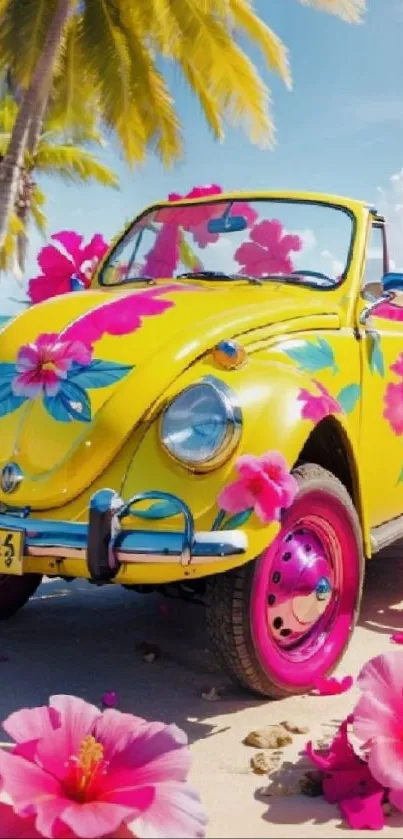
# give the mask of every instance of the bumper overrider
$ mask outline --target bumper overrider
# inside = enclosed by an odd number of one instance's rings
[[[178,562],[181,566],[200,565],[244,555],[248,547],[247,535],[242,530],[195,532],[193,516],[188,506],[178,497],[164,492],[150,491],[138,494],[125,503],[112,489],[102,489],[91,498],[88,524],[82,523],[31,518],[29,508],[22,509],[3,507],[0,517],[0,529],[22,530],[24,538],[24,556],[55,557],[85,560],[92,580],[101,582],[113,579],[123,565],[140,563],[153,564]],[[174,510],[171,515],[182,515],[183,531],[164,530],[162,524],[159,530],[125,529],[123,523],[125,518],[136,516],[136,506],[143,502],[155,500],[169,502]]]

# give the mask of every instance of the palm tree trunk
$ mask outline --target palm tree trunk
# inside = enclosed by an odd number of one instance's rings
[[[34,183],[30,174],[32,173],[27,173],[26,183],[23,186],[23,200],[20,206],[17,205],[17,215],[24,226],[24,232],[17,234],[17,241],[16,254],[18,267],[22,277],[24,275],[28,245],[28,237],[26,227],[28,221]],[[40,107],[31,121],[28,133],[26,149],[30,156],[34,156],[35,151],[42,132],[43,122],[47,104],[47,97],[43,101]],[[51,79],[49,79],[48,88],[48,94],[50,91],[50,83]]]
[[[0,248],[3,246],[9,218],[13,210],[18,190],[19,179],[26,149],[31,122],[38,107],[43,115],[49,94],[49,86],[53,71],[54,63],[60,48],[63,31],[71,9],[71,0],[58,0],[56,10],[49,28],[43,50],[37,64],[30,84],[24,96],[13,131],[8,151],[1,165],[0,174]]]

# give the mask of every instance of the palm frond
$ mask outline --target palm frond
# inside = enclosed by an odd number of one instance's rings
[[[269,114],[269,93],[254,65],[232,37],[232,33],[220,18],[204,10],[204,4],[190,0],[170,0],[170,8],[177,21],[180,37],[172,45],[172,55],[181,66],[183,61],[187,62],[190,54],[192,62],[197,68],[208,92],[222,112],[232,123],[244,125],[252,140],[264,147],[271,146],[273,139],[273,126]]]
[[[82,28],[82,46],[86,61],[87,70],[96,81],[97,91],[106,125],[117,133],[128,162],[132,163],[144,160],[147,144],[147,131],[137,104],[137,99],[133,96],[132,81],[133,72],[129,47],[126,35],[119,23],[119,15],[116,5],[105,0],[86,0]],[[142,68],[139,68],[138,83],[143,84]]]
[[[301,3],[305,5],[310,5],[316,8],[336,15],[349,22],[354,22],[356,23],[360,21],[366,9],[366,0],[300,0]]]
[[[289,88],[291,86],[291,75],[287,51],[281,40],[266,23],[259,18],[253,8],[249,0],[229,0],[229,8],[236,27],[242,29],[249,37],[261,50],[270,68],[279,74]]]
[[[99,140],[101,136],[97,128],[97,123],[99,119],[94,81],[85,67],[85,62],[82,50],[82,15],[75,14],[69,20],[66,29],[63,47],[60,54],[58,70],[54,77],[51,97],[46,116],[47,130],[52,129],[65,134],[66,139],[80,142],[85,137],[95,142]]]
[[[111,169],[102,163],[89,151],[70,144],[62,144],[52,145],[44,141],[40,141],[35,157],[35,167],[37,171],[47,175],[56,175],[67,182],[77,184],[94,181],[104,186],[118,187],[119,183],[117,176]]]
[[[172,98],[162,75],[156,66],[150,44],[147,40],[147,31],[142,31],[141,20],[138,16],[135,4],[121,4],[120,8],[119,25],[125,34],[131,65],[131,84],[132,96],[136,99],[139,114],[145,128],[147,145],[155,144],[159,154],[164,163],[169,164],[180,157],[182,150],[182,142],[179,122]]]
[[[37,0],[33,2],[25,0],[8,0],[5,6],[1,21],[0,34],[0,62],[3,67],[12,67],[15,80],[25,88],[29,83],[44,45],[50,21],[56,7],[56,0]]]
[[[184,55],[181,61],[182,71],[192,91],[197,97],[208,124],[215,138],[221,141],[224,137],[224,133],[221,110],[219,104],[207,88],[202,77],[193,64],[191,60],[187,61]]]
[[[17,237],[24,232],[24,225],[15,213],[10,216],[8,227],[3,246],[0,250],[0,271],[6,271],[13,267],[15,260],[17,244]]]
[[[10,95],[6,95],[0,101],[0,133],[10,134],[14,126],[18,110],[18,105]]]
[[[32,191],[31,197],[30,212],[36,227],[39,232],[45,237],[47,233],[47,228],[48,226],[46,214],[43,209],[46,204],[46,197],[38,185],[35,185]]]

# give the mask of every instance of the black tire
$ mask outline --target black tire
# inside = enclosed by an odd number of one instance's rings
[[[6,575],[0,575],[0,620],[4,620],[11,617],[24,606],[35,592],[42,581],[42,575],[36,574],[27,574],[22,576]]]
[[[271,673],[267,666],[263,667],[252,634],[251,617],[251,596],[254,583],[262,557],[229,572],[210,578],[207,588],[207,608],[206,613],[207,627],[214,651],[223,668],[233,680],[248,690],[269,698],[278,699],[299,693],[306,693],[313,685],[293,690],[279,683],[275,673]],[[340,506],[351,530],[351,537],[357,549],[357,578],[359,579],[350,636],[341,653],[323,675],[327,675],[334,670],[346,650],[359,613],[364,573],[363,543],[359,519],[351,497],[342,483],[331,473],[316,464],[306,464],[296,468],[293,473],[301,487],[288,514],[307,492],[325,492]]]

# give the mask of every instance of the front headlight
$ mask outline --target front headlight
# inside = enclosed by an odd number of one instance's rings
[[[185,388],[169,405],[163,413],[161,423],[161,442],[169,454],[184,465],[193,470],[201,472],[216,468],[228,458],[239,442],[242,425],[241,411],[235,393],[220,381],[212,377],[207,377],[203,381]]]

